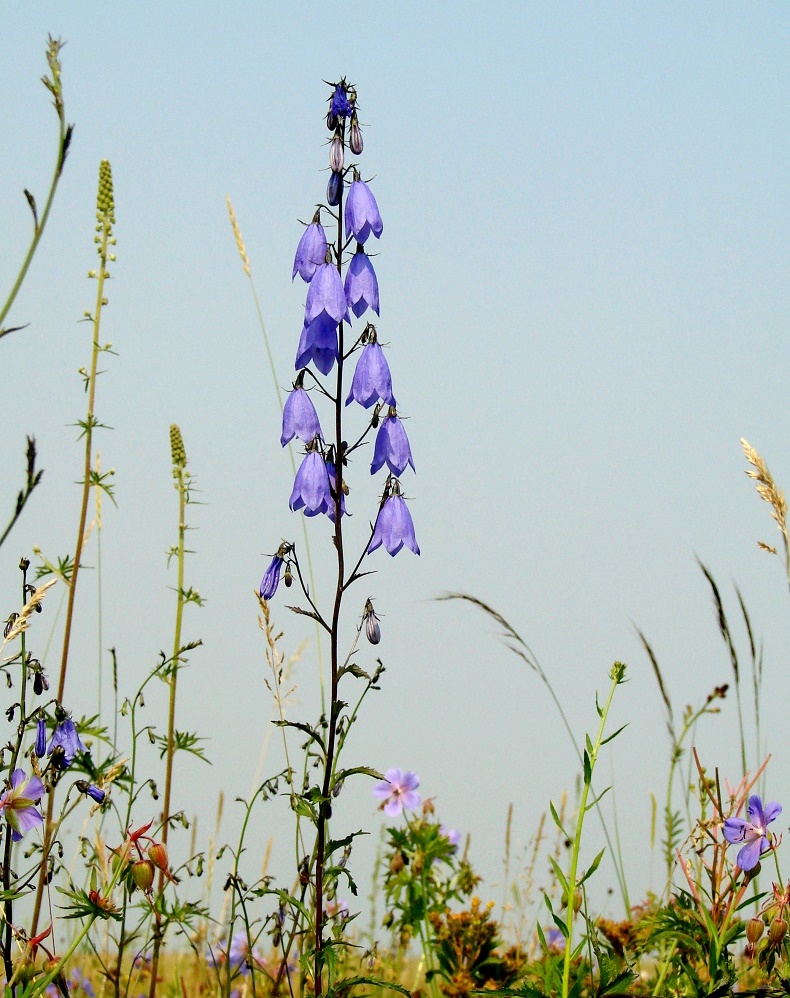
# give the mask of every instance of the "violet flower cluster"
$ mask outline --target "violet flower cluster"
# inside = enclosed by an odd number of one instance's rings
[[[298,241],[292,271],[292,281],[298,276],[308,285],[304,313],[295,359],[296,377],[284,407],[280,440],[282,447],[298,439],[305,447],[289,500],[289,507],[309,517],[325,514],[331,522],[344,515],[348,487],[342,473],[352,453],[375,430],[371,475],[387,468],[387,477],[365,554],[383,546],[392,557],[405,547],[420,554],[413,523],[399,480],[408,468],[416,470],[406,430],[397,406],[388,360],[370,317],[380,315],[379,285],[369,248],[383,234],[383,223],[375,195],[355,164],[345,165],[346,150],[358,156],[363,150],[355,89],[344,80],[333,86],[326,123],[332,134],[329,150],[330,175],[325,205],[318,208]],[[344,405],[354,402],[372,413],[363,435],[351,446],[341,439],[338,429],[344,366],[356,353],[356,363]],[[285,542],[269,563],[260,585],[260,597],[269,600],[276,594],[283,569],[291,571],[293,546]],[[313,398],[327,397],[335,408],[331,438],[324,433]],[[365,323],[348,349],[348,327],[364,318]],[[336,220],[337,237],[329,237],[323,223],[327,217]],[[368,615],[365,623],[372,641],[379,634]],[[320,381],[337,368],[337,374],[330,388]]]

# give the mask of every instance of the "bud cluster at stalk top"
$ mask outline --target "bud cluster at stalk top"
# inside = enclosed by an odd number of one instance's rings
[[[296,379],[284,407],[281,436],[283,447],[298,438],[305,447],[289,502],[290,508],[311,517],[325,514],[332,523],[346,513],[345,501],[350,491],[344,473],[358,447],[373,445],[371,475],[387,467],[387,476],[365,554],[383,545],[392,556],[405,546],[419,555],[413,524],[398,477],[415,468],[403,416],[397,405],[385,348],[371,319],[380,316],[380,291],[370,248],[383,236],[383,220],[374,194],[356,162],[348,160],[362,154],[363,144],[356,88],[343,79],[331,85],[327,114],[329,175],[325,203],[318,206],[298,241],[292,268],[292,281],[298,276],[307,286],[302,325],[295,356]],[[342,407],[354,402],[370,413],[365,431],[338,432]],[[268,599],[276,592],[279,566],[275,557],[260,587]],[[328,418],[322,417],[319,407],[333,401],[335,412]],[[346,370],[354,359],[353,374]]]
[[[97,220],[101,223],[111,226],[115,223],[115,211],[113,184],[111,166],[108,160],[104,159],[100,162],[99,173],[99,182],[97,196]]]
[[[180,429],[177,424],[171,424],[170,429],[171,457],[174,469],[181,469],[185,467],[187,462],[184,444]]]

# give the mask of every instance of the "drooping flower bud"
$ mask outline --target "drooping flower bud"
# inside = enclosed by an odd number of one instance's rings
[[[293,576],[290,561],[286,566],[283,580],[286,588],[290,588],[293,582]]]
[[[336,115],[330,110],[327,114],[326,122],[328,130],[333,131],[335,130],[338,124],[338,119]]]
[[[34,674],[33,685],[34,694],[38,696],[49,689],[49,684],[43,671],[44,670],[36,670]]]
[[[787,932],[787,923],[783,918],[778,917],[770,924],[768,935],[768,941],[770,946],[778,947],[782,942]]]
[[[364,620],[367,640],[372,644],[376,645],[380,642],[381,636],[379,623],[379,619],[376,615],[373,606],[372,602],[369,598],[366,602],[364,613]]]
[[[754,944],[761,938],[765,928],[765,924],[762,918],[753,917],[746,923],[746,935],[749,943]]]
[[[336,206],[340,203],[343,187],[343,182],[342,175],[336,172],[332,172],[327,187],[327,203],[331,206]]]
[[[165,871],[168,869],[168,857],[166,848],[163,843],[153,843],[147,850],[148,857],[157,869]]]
[[[336,133],[333,138],[330,147],[329,164],[332,171],[339,174],[343,169],[344,163],[344,148],[343,141],[340,135]]]
[[[106,792],[102,790],[94,784],[90,784],[84,780],[76,780],[76,788],[82,793],[88,796],[98,804],[103,804],[106,797]]]
[[[363,141],[359,125],[356,111],[354,111],[351,117],[350,133],[349,140],[349,147],[354,155],[361,155],[363,148]]]
[[[154,878],[154,864],[149,860],[138,860],[132,864],[131,874],[133,881],[138,888],[146,893],[151,890]]]

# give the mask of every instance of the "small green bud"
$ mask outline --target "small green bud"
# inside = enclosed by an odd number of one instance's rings
[[[106,219],[110,224],[114,222],[114,195],[111,166],[108,160],[102,160],[99,169],[99,182],[97,198],[97,214],[101,220]]]

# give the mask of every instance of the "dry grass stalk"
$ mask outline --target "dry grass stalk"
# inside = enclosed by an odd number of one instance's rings
[[[786,560],[790,565],[790,536],[787,523],[787,503],[783,492],[776,484],[762,456],[742,437],[740,441],[747,460],[752,467],[746,470],[745,474],[756,482],[756,490],[759,496],[771,506],[771,515],[782,535],[786,556]],[[777,554],[776,548],[764,542],[758,542],[759,547],[773,554]]]
[[[41,604],[46,593],[55,583],[57,579],[51,579],[43,585],[37,588],[31,596],[16,619],[15,620],[6,634],[0,647],[0,654],[5,645],[21,635],[29,626],[29,621],[31,616]]]
[[[246,249],[229,195],[226,195],[226,203],[229,214],[232,227],[238,250],[243,262],[245,273],[250,277],[250,267],[249,260]]]

